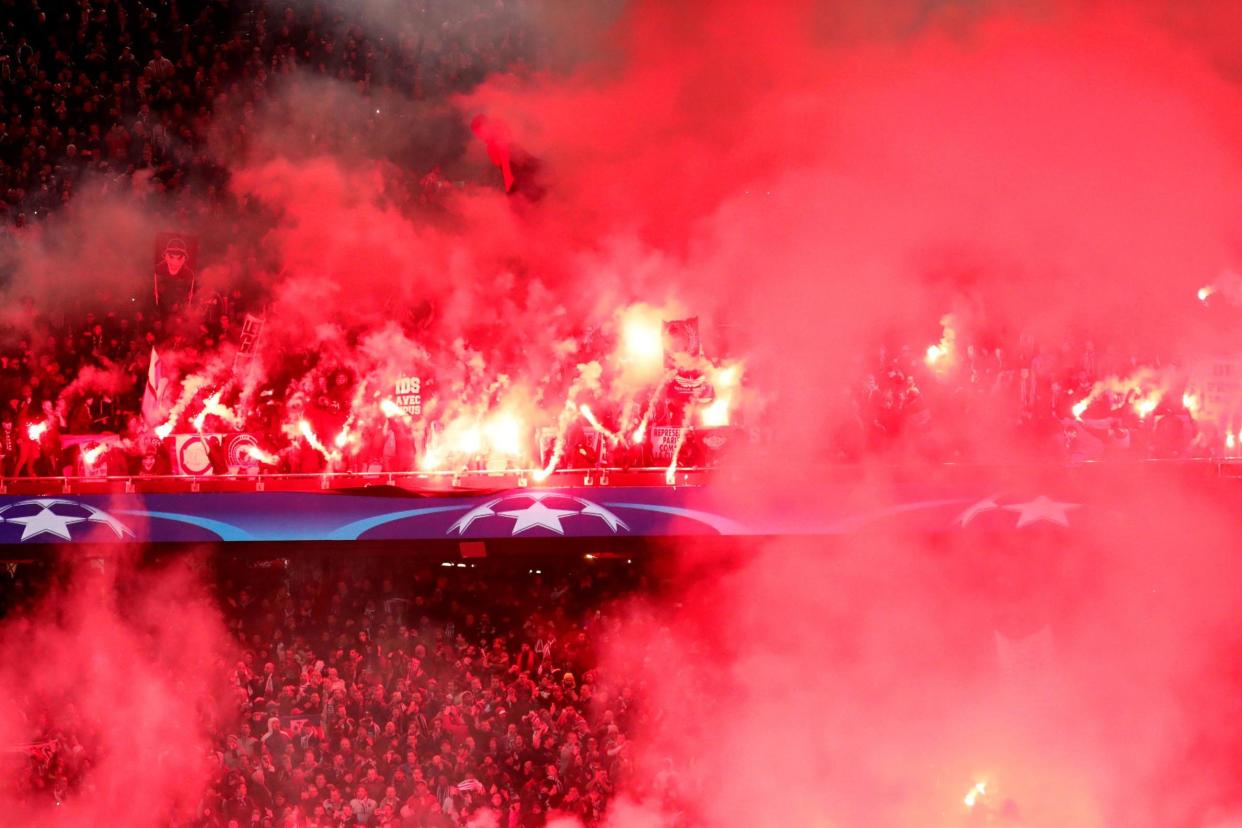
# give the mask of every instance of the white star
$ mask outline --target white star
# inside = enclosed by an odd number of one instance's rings
[[[1041,494],[1032,501],[1001,507],[1007,510],[1019,513],[1017,528],[1021,528],[1032,523],[1044,521],[1067,527],[1069,523],[1067,513],[1070,509],[1078,508],[1080,504],[1057,502]]]
[[[496,513],[502,516],[514,518],[515,522],[511,534],[516,535],[536,526],[546,528],[563,535],[564,531],[559,519],[577,514],[571,510],[550,509],[537,499],[532,505],[522,510],[508,511]]]
[[[629,527],[618,517],[607,509],[596,503],[578,498],[578,502],[582,504],[584,508],[578,513],[582,515],[594,516],[604,521],[614,534],[619,527],[629,532]]]
[[[449,528],[448,533],[456,532],[463,535],[474,521],[486,517],[490,517],[496,515],[492,507],[499,503],[500,499],[497,499],[476,507],[468,512],[460,518]]]
[[[1000,508],[993,495],[983,499],[977,502],[962,512],[959,516],[956,521],[960,526],[965,527],[976,517],[980,514]]]
[[[45,502],[40,502],[41,510],[33,516],[17,517],[6,517],[7,522],[19,524],[24,526],[20,540],[24,541],[44,533],[49,533],[66,540],[72,540],[67,526],[87,520],[85,518],[60,515],[52,511]]]
[[[132,531],[113,516],[101,510],[82,504],[84,508],[88,509],[91,513],[87,520],[93,523],[100,523],[112,529],[118,538],[122,538],[126,535],[133,535]]]

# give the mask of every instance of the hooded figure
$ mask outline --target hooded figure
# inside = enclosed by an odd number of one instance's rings
[[[185,240],[177,235],[169,238],[155,268],[154,277],[154,297],[156,306],[163,311],[170,311],[179,306],[189,307],[193,305],[196,283],[196,275],[190,260],[190,251]]]

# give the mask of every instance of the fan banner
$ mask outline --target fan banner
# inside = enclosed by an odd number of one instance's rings
[[[377,481],[384,493],[371,493],[360,480],[358,489],[338,491],[228,491],[156,493],[0,495],[0,545],[12,547],[9,556],[21,553],[14,545],[52,543],[156,543],[315,541],[438,541],[458,556],[467,542],[534,539],[702,536],[842,535],[874,531],[979,535],[998,543],[1005,534],[1050,544],[1074,531],[1107,532],[1125,511],[1113,508],[1111,491],[1098,486],[1089,468],[1041,478],[1037,487],[1008,485],[986,471],[957,466],[936,477],[921,473],[885,489],[883,501],[860,497],[852,468],[818,485],[814,493],[768,491],[762,496],[741,497],[726,487],[663,485],[545,487],[507,484],[493,488],[409,493]],[[176,435],[181,463],[204,474],[232,453],[234,461],[254,437],[246,434],[194,435]],[[1206,496],[1229,502],[1242,497],[1236,481],[1206,475],[1193,482],[1182,473],[1178,485],[1195,486]],[[1168,478],[1152,471],[1151,486],[1165,485]]]
[[[258,447],[258,442],[253,435],[245,433],[207,434],[190,433],[172,435],[173,447],[172,467],[175,474],[194,476],[205,476],[217,473],[240,474],[257,473],[259,463],[250,452]]]
[[[660,426],[651,428],[650,435],[652,455],[657,462],[662,463],[670,462],[674,451],[681,438],[683,430],[677,427]]]

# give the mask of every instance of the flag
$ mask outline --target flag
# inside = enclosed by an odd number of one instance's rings
[[[699,334],[698,317],[687,318],[687,319],[667,321],[663,322],[663,335],[666,367],[672,368],[676,365],[680,356],[685,355],[696,358],[703,354]]]
[[[664,354],[666,369],[675,371],[672,383],[669,388],[670,392],[681,397],[700,397],[706,387],[706,378],[699,366],[702,350],[697,316],[680,320],[665,321],[663,329]]]
[[[142,405],[142,416],[148,426],[153,427],[161,423],[164,415],[163,408],[169,381],[163,370],[163,365],[157,352],[153,346],[151,353],[146,385],[144,391]]]
[[[266,317],[259,317],[246,313],[240,335],[239,346],[234,359],[234,370],[238,370],[243,364],[254,356]]]

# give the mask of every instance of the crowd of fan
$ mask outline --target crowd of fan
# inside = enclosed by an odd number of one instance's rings
[[[0,328],[0,474],[7,476],[35,476],[79,473],[75,453],[61,444],[62,435],[123,434],[135,444],[143,428],[138,415],[153,344],[175,350],[212,353],[220,343],[232,340],[247,301],[240,290],[221,291],[202,298],[191,318],[180,313],[166,314],[152,306],[148,292],[136,287],[140,302],[129,296],[115,302],[100,294],[91,297],[87,306],[54,315],[37,312],[32,301],[23,301]],[[46,424],[46,429],[31,437],[30,426]],[[89,307],[116,307],[100,314]]]
[[[616,630],[609,609],[647,581],[627,566],[579,568],[547,576],[518,566],[496,571],[392,561],[370,567],[351,560],[349,567],[292,562],[299,576],[279,564],[220,584],[223,608],[243,656],[228,674],[239,716],[214,745],[215,781],[188,824],[208,828],[243,826],[373,826],[377,828],[450,828],[490,811],[502,828],[541,826],[559,814],[597,825],[621,783],[673,808],[678,796],[676,775],[668,768],[644,783],[637,779],[629,737],[643,717],[634,687],[600,674],[595,655]],[[90,774],[91,758],[63,728],[50,734],[52,748],[31,754],[28,796],[66,800]]]
[[[980,447],[977,430],[982,411],[994,417],[986,424],[1005,446],[1020,443],[1045,457],[1079,460],[1197,457],[1219,457],[1226,445],[1209,423],[1197,423],[1182,394],[1187,388],[1185,371],[1158,358],[1142,360],[1128,353],[1100,352],[1091,341],[1048,348],[1024,337],[1016,350],[961,344],[932,356],[909,347],[881,351],[860,384],[849,390],[848,409],[853,413],[838,440],[843,458],[895,447],[937,460],[962,460]],[[1140,382],[1118,383],[1101,392],[1096,384],[1107,379],[1144,377],[1161,384],[1158,398],[1147,411],[1135,405],[1142,392]]]
[[[533,48],[523,4],[464,0],[417,0],[402,7],[399,17],[382,15],[383,8],[322,2],[256,3],[249,0],[0,0],[0,253],[86,186],[125,190],[170,218],[169,226],[204,227],[223,239],[237,238],[236,224],[251,211],[228,192],[225,159],[243,158],[266,103],[291,74],[346,86],[363,101],[391,90],[406,100],[437,101],[470,87],[492,72],[529,61]],[[242,314],[238,291],[197,297],[192,320],[149,305],[148,274],[135,273],[133,295],[79,296],[52,315],[24,303],[0,323],[0,475],[58,474],[77,465],[59,443],[59,434],[114,432],[134,438],[142,384],[152,343],[178,351],[191,347],[209,353],[215,344],[233,339]],[[443,183],[436,153],[408,141],[418,158],[401,158],[409,168],[411,199]],[[374,125],[338,119],[298,141],[331,144],[374,129]],[[118,473],[137,472],[149,450],[131,451]],[[26,437],[31,423],[48,424],[38,440]],[[95,379],[87,386],[76,382],[86,369]],[[367,117],[385,117],[366,106]]]
[[[533,45],[522,4],[466,0],[417,0],[404,7],[399,21],[366,16],[377,7],[362,3],[347,20],[342,5],[320,2],[274,5],[236,0],[151,0],[138,4],[109,0],[0,0],[4,21],[0,36],[0,243],[69,199],[85,180],[140,192],[184,226],[203,226],[224,237],[237,237],[234,223],[250,209],[232,200],[222,159],[244,157],[264,104],[293,71],[347,86],[365,101],[395,89],[404,99],[434,101],[470,87],[491,72],[531,60]],[[148,275],[135,273],[135,296],[78,297],[81,307],[64,307],[53,317],[27,306],[0,322],[0,475],[80,472],[72,452],[62,451],[58,435],[112,432],[124,435],[130,451],[109,460],[112,474],[167,473],[172,463],[140,435],[138,415],[151,344],[210,352],[220,342],[233,341],[247,300],[236,291],[199,295],[192,320],[145,303]],[[839,439],[843,459],[897,445],[940,459],[963,459],[971,441],[944,425],[969,421],[985,395],[991,408],[1009,408],[1016,437],[1070,457],[1200,455],[1221,449],[1219,435],[1203,435],[1167,395],[1163,409],[1140,420],[1119,399],[1086,429],[1069,412],[1102,375],[1133,371],[1134,360],[1099,358],[1092,346],[1047,351],[1023,341],[1014,350],[966,345],[935,367],[910,348],[880,355],[863,385],[849,392],[853,416]],[[407,198],[420,200],[446,183],[431,147],[420,147],[397,165],[411,176]],[[298,141],[339,144],[378,125],[333,118]],[[292,471],[316,470],[323,459],[308,451]],[[389,117],[368,106],[352,114],[368,119]],[[31,423],[49,424],[37,440],[26,436]],[[196,222],[191,213],[211,210],[211,221]],[[89,385],[77,382],[86,371],[95,378]]]
[[[276,5],[239,0],[5,0],[0,6],[0,138],[0,227],[24,227],[68,201],[87,175],[115,187],[137,174],[150,181],[153,196],[191,192],[221,197],[224,170],[217,157],[234,155],[253,128],[256,111],[280,79],[296,70],[345,83],[365,97],[386,86],[415,99],[436,99],[467,88],[495,70],[528,59],[531,49],[521,3],[491,3],[480,0],[419,0],[402,6],[400,21],[344,16],[346,6],[325,2]],[[216,112],[229,113],[221,146],[211,148]]]

